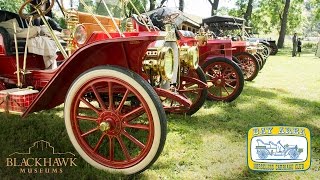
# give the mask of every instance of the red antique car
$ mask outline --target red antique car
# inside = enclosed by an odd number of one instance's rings
[[[204,70],[208,87],[208,99],[213,100],[230,102],[236,99],[241,94],[244,84],[243,75],[240,68],[235,63],[231,61],[232,57],[231,40],[205,40],[205,42],[196,38],[195,33],[188,31],[184,31],[175,29],[175,36],[177,37],[177,41],[179,45],[181,64],[187,64],[182,57],[187,56],[191,48],[197,48],[199,51],[199,66]],[[149,16],[144,17],[145,21],[149,21],[149,24],[145,24],[135,16],[133,16],[134,25],[138,31],[146,31],[146,26],[147,26],[156,31],[160,29],[166,29],[167,27],[166,22],[168,17],[174,17],[171,21],[172,24],[176,24],[179,20],[181,14],[176,10],[169,8],[160,8],[152,12],[148,12]]]
[[[258,42],[252,42],[243,40],[245,37],[246,33],[244,24],[245,20],[241,18],[234,17],[228,16],[214,16],[207,18],[203,19],[203,22],[213,33],[222,38],[227,38],[232,39],[233,55],[233,60],[239,64],[244,74],[245,80],[252,81],[258,74],[259,70],[261,70],[265,63],[267,58],[270,54],[269,47],[265,46],[265,45]],[[235,37],[227,37],[230,30],[233,34],[235,30],[242,34]]]
[[[50,13],[54,0],[49,1],[43,0],[38,4],[34,1],[28,0],[20,7],[19,15],[11,12],[0,10],[0,111],[20,114],[24,117],[33,112],[50,109],[64,103],[64,116],[66,128],[70,139],[75,148],[83,158],[94,167],[108,171],[129,174],[138,173],[146,169],[156,161],[163,149],[166,138],[166,115],[161,101],[157,92],[163,97],[168,96],[182,101],[186,107],[190,107],[191,102],[165,89],[152,87],[144,69],[145,60],[151,60],[161,68],[160,72],[170,75],[172,70],[173,54],[171,49],[161,49],[161,53],[154,51],[158,58],[150,59],[145,59],[148,54],[148,46],[155,41],[166,38],[158,32],[142,33],[129,32],[125,33],[115,31],[118,27],[113,18],[99,16],[89,13],[83,13],[72,10],[64,11],[67,23],[68,30],[63,30],[63,43],[57,34],[60,29],[52,20],[44,15]],[[37,27],[29,25],[39,19],[45,26]],[[102,32],[93,31],[96,27],[103,28]],[[44,35],[39,37],[39,27]],[[32,11],[26,11],[30,4]],[[96,20],[88,22],[88,18]],[[108,33],[114,29],[115,33]]]
[[[237,64],[232,61],[232,45],[230,40],[208,39],[202,41],[204,37],[196,37],[192,32],[188,31],[179,30],[179,44],[183,47],[184,45],[197,44],[199,49],[200,58],[199,59],[199,64],[203,69],[206,75],[208,88],[208,99],[213,100],[223,101],[230,102],[236,99],[241,93],[243,89],[244,83],[244,78],[240,68]]]

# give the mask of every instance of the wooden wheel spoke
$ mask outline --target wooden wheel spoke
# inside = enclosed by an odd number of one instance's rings
[[[208,89],[211,89],[211,87],[215,88],[217,86],[213,83],[210,83],[210,85],[208,85]]]
[[[109,157],[110,161],[113,161],[114,159],[114,147],[115,149],[114,145],[115,143],[114,142],[114,138],[111,136],[109,136]]]
[[[206,75],[210,78],[206,78],[208,79],[211,78],[209,79],[214,79],[216,78],[212,75],[207,73]]]
[[[235,86],[233,86],[228,83],[226,83],[227,86],[233,89],[235,89]]]
[[[98,109],[96,108],[82,97],[80,98],[81,102],[82,102],[86,105],[91,109],[97,113],[98,115],[100,113]]]
[[[122,150],[122,151],[124,154],[127,160],[130,160],[131,158],[128,150],[123,141],[121,137],[117,136],[119,137],[116,137],[116,138],[118,141]]]
[[[220,97],[222,97],[222,87],[218,88],[220,89],[219,93],[220,91]]]
[[[99,93],[96,88],[92,85],[91,87],[94,93],[96,98],[98,101],[98,102],[103,109],[106,110],[107,109],[105,104],[102,99]]]
[[[121,112],[122,109],[124,104],[127,99],[128,95],[129,95],[130,91],[127,89],[118,107],[116,110],[117,112]]]
[[[113,96],[113,92],[112,83],[110,82],[108,82],[108,89],[109,103],[109,110],[110,110],[114,109]]]
[[[81,138],[82,137],[88,136],[88,135],[93,133],[99,129],[99,127],[95,127],[97,128],[92,129],[85,133],[81,134]]]
[[[123,116],[123,120],[124,118],[126,122],[129,122],[140,116],[145,113],[144,110],[145,109],[141,106],[128,113]]]
[[[94,152],[98,151],[97,150],[101,145],[105,137],[105,134],[103,134],[100,138],[96,145],[94,149]]]
[[[229,83],[234,82],[238,81],[236,80],[238,79],[234,79],[228,78],[230,79],[225,79],[225,81]]]
[[[222,72],[222,74],[226,75],[228,71],[230,68],[229,67],[225,67]]]
[[[224,85],[223,87],[226,92],[227,92],[228,96],[230,96],[230,94],[226,87]]]
[[[178,92],[182,93],[187,92],[198,92],[203,90],[203,88],[194,88],[190,89],[180,89]]]
[[[83,116],[77,115],[77,117],[75,118],[82,120],[92,121],[96,122],[97,120],[97,119],[93,117]]]
[[[148,125],[138,124],[126,124],[128,123],[124,124],[124,127],[132,128],[136,129],[145,130],[149,131],[149,126]]]
[[[145,145],[142,143],[137,139],[127,132],[125,131],[124,131],[121,133],[125,136],[131,141],[135,144],[141,149],[145,148]]]

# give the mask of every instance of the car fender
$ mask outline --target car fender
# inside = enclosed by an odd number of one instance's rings
[[[67,91],[74,80],[82,73],[91,68],[99,66],[112,65],[127,68],[139,74],[141,74],[142,69],[141,62],[146,52],[148,45],[152,42],[161,38],[158,36],[143,36],[141,37],[134,37],[110,39],[96,42],[86,45],[74,52],[64,63],[60,65],[51,79],[39,93],[37,97],[25,111],[22,115],[23,118],[30,113],[56,107],[64,102]]]

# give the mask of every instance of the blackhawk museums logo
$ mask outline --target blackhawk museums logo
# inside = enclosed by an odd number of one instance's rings
[[[15,152],[9,155],[6,159],[6,167],[14,167],[18,168],[19,173],[50,174],[48,173],[59,174],[63,173],[63,168],[68,167],[77,166],[75,161],[77,159],[73,153],[69,152],[62,153],[56,152],[54,148],[49,142],[42,140],[33,143],[33,145],[29,148],[27,152],[23,153],[19,152]]]

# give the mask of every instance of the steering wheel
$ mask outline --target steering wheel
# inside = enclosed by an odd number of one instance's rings
[[[41,16],[40,15],[37,10],[38,9],[42,12],[40,13],[44,15],[46,14],[51,10],[54,4],[54,0],[51,0],[50,5],[47,9],[42,9],[42,7],[45,7],[48,0],[42,0],[38,3],[36,4],[32,4],[32,0],[26,0],[22,5],[19,10],[19,13],[20,17],[25,18],[23,19],[28,19],[32,17],[34,19],[35,19]],[[31,12],[30,13],[24,14],[23,12],[27,6],[28,5],[29,5],[35,10]]]
[[[176,18],[181,14],[179,13],[174,13],[169,15],[168,15],[163,18],[163,23],[166,24],[170,23],[170,24],[174,22]]]

